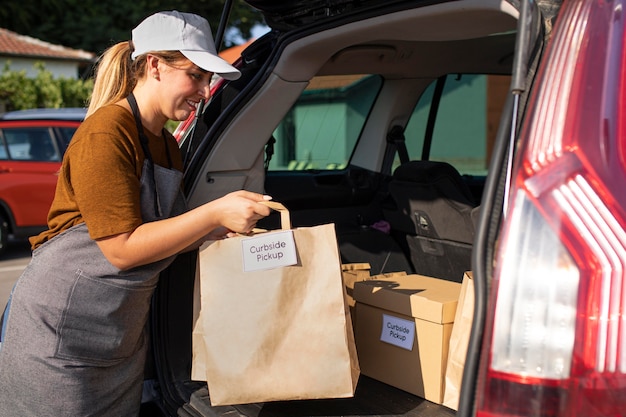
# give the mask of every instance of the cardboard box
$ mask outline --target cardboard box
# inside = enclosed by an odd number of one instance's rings
[[[342,264],[342,276],[346,292],[346,301],[349,307],[353,329],[355,328],[356,324],[355,302],[353,297],[354,285],[357,282],[370,279],[370,271],[371,267],[369,263],[350,263],[348,264]]]
[[[461,287],[459,283],[418,275],[396,275],[389,277],[382,277],[354,283],[354,297],[356,301],[356,344],[362,374],[373,378],[439,404],[443,402],[445,374],[450,337]]]
[[[371,268],[369,263],[351,263],[349,264],[342,264],[342,275],[345,287],[346,287],[348,297],[347,298],[348,304],[351,308],[355,306],[355,302],[352,296],[355,282],[362,281],[366,280],[370,278],[370,270]]]
[[[353,328],[356,328],[356,302],[353,297],[354,285],[357,282],[373,279],[388,278],[398,275],[407,275],[405,271],[395,272],[371,276],[370,271],[371,267],[369,263],[351,263],[347,264],[342,264],[342,275],[346,291],[346,300],[349,307]]]

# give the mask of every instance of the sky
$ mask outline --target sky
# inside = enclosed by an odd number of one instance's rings
[[[259,24],[253,27],[251,33],[252,31],[252,38],[258,38],[269,31],[271,29],[267,26]],[[237,44],[241,44],[245,43],[248,39],[244,39],[235,32],[237,31],[230,31],[232,32],[226,35],[227,39],[232,39],[233,43]]]

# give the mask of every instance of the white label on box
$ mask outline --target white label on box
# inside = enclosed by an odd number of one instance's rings
[[[248,238],[242,239],[243,269],[245,272],[268,269],[293,265],[297,263],[296,248],[292,230],[263,234]]]
[[[415,322],[384,314],[383,315],[382,330],[380,340],[387,343],[392,344],[410,351],[412,350],[415,333]]]

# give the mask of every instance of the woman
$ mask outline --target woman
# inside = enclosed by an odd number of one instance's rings
[[[77,131],[65,155],[48,221],[49,229],[31,240],[34,257],[16,284],[5,319],[5,333],[0,351],[0,416],[131,416],[139,413],[146,349],[145,327],[151,297],[161,271],[169,265],[175,255],[208,239],[222,238],[228,231],[247,232],[271,210],[260,202],[270,197],[246,191],[238,191],[189,211],[180,190],[182,162],[176,141],[163,127],[168,119],[185,120],[200,100],[208,98],[211,76],[216,73],[228,79],[237,79],[239,72],[217,56],[208,22],[199,16],[174,11],[158,13],[147,18],[132,33],[132,41],[114,45],[101,56],[87,118]]]

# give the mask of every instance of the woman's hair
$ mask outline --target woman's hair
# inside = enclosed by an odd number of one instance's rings
[[[131,93],[138,81],[146,76],[146,60],[147,54],[140,55],[135,60],[131,60],[131,55],[133,51],[131,41],[125,41],[116,44],[107,49],[100,57],[96,65],[94,86],[89,102],[87,117],[103,106],[117,102],[125,98]],[[169,65],[173,66],[186,59],[183,54],[178,51],[149,52]]]

